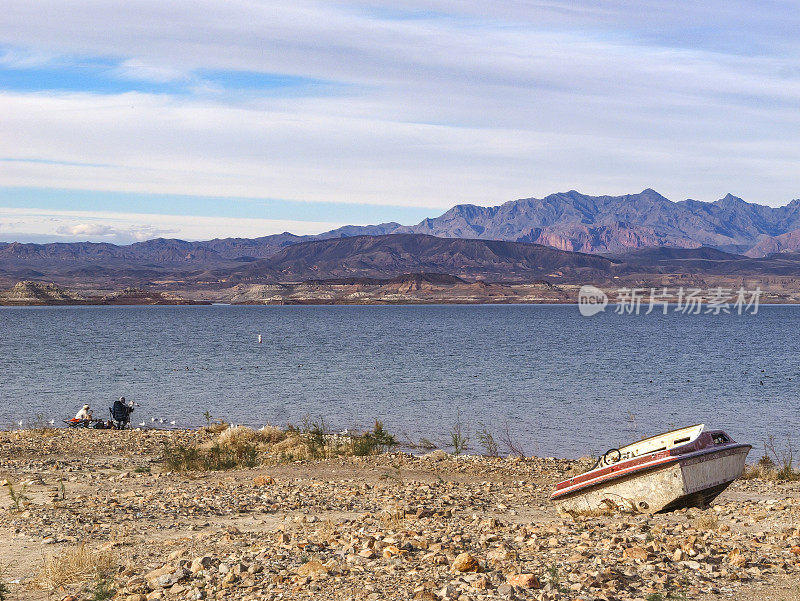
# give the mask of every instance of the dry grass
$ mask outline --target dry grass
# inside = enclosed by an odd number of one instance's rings
[[[312,455],[307,444],[298,433],[290,433],[284,440],[273,445],[270,450],[270,454],[282,461],[300,461],[312,459]]]
[[[64,549],[58,553],[45,559],[37,581],[41,587],[52,590],[65,585],[80,583],[107,578],[117,567],[115,554],[110,550],[92,550],[82,543],[76,546]]]
[[[229,428],[229,423],[222,421],[218,421],[220,422],[210,424],[202,429],[209,433],[214,434],[218,434]]]
[[[719,526],[719,517],[712,511],[699,516],[693,520],[692,525],[696,530],[711,531],[716,530]]]
[[[800,479],[800,472],[791,465],[778,466],[774,464],[760,463],[753,465],[746,465],[743,474],[739,477],[745,480],[754,479],[758,479],[766,481],[795,481]]]
[[[381,513],[380,516],[381,521],[386,529],[399,530],[404,528],[405,522],[408,516],[408,515],[404,508],[399,506],[385,508]]]
[[[286,439],[288,435],[285,431],[277,427],[269,425],[266,425],[258,431],[259,439],[262,444],[273,445],[278,443]]]
[[[339,456],[370,455],[385,452],[397,444],[395,438],[384,430],[381,422],[376,422],[373,429],[356,436],[332,434],[325,430],[324,424],[306,426],[303,431],[290,427],[285,431],[269,425],[257,430],[244,426],[226,427],[210,440],[198,445],[166,444],[163,456],[165,465],[169,470],[176,471],[233,469],[239,467],[254,467],[267,458],[280,462],[331,458]]]

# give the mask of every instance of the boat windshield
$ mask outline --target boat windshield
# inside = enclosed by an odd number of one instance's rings
[[[644,455],[666,450],[692,442],[704,431],[704,424],[698,424],[653,436],[619,448],[618,452],[609,452],[601,459],[600,466],[610,465],[622,461]]]

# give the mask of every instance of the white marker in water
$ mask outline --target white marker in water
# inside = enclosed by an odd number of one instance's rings
[[[262,342],[262,336],[260,333],[258,336],[258,343],[261,344]]]

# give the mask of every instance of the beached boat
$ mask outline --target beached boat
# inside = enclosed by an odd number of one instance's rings
[[[746,457],[752,445],[737,443],[721,430],[707,430],[702,423],[672,431],[645,439],[618,449],[611,449],[600,458],[594,468],[585,473],[560,482],[550,497],[564,511],[586,511],[613,508],[650,513],[668,511],[691,506],[706,506],[737,478],[742,474]]]

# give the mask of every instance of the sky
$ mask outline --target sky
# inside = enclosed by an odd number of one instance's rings
[[[800,17],[796,1],[541,0],[316,1],[262,2],[255,0],[4,0],[0,18],[0,241],[101,241],[124,243],[160,236],[195,240],[232,236],[253,237],[277,232],[316,233],[342,225],[396,221],[410,225],[459,203],[487,205],[574,189],[589,194],[625,194],[653,188],[671,199],[715,200],[730,192],[749,201],[779,207],[800,195]]]

